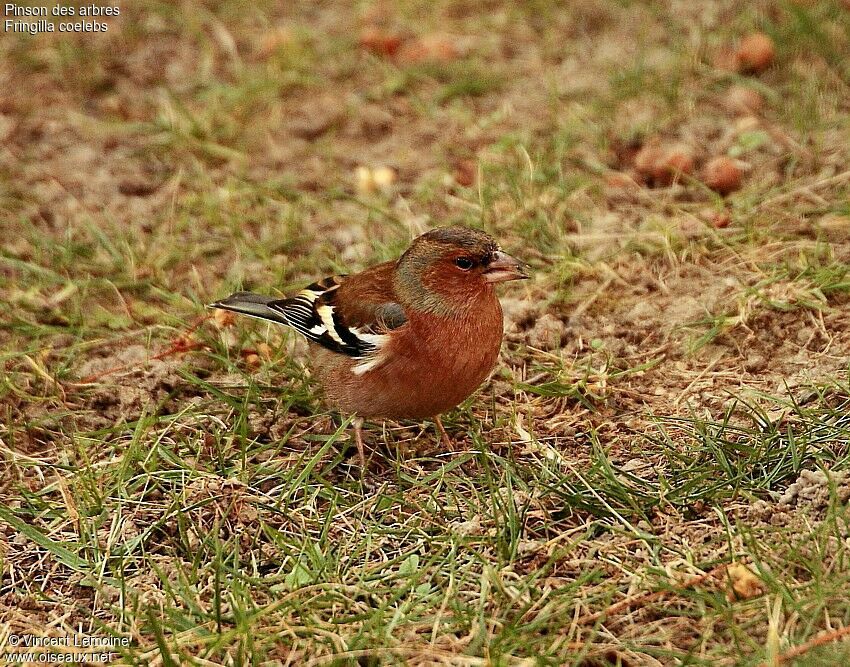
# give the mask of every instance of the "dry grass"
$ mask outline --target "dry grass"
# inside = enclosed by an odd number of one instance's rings
[[[0,444],[4,473],[0,489],[0,652],[11,650],[10,634],[127,636],[119,659],[130,664],[625,664],[836,664],[847,657],[850,465],[850,204],[850,12],[842,2],[568,3],[322,3],[160,3],[144,0],[123,6],[105,36],[5,36],[0,45],[0,221],[5,232],[0,261]],[[322,412],[299,341],[278,328],[209,320],[202,305],[238,286],[286,292],[324,275],[389,259],[429,225],[482,225],[535,267],[535,278],[504,293],[508,330],[502,363],[489,385],[445,419],[460,451],[436,452],[432,431],[409,424],[373,424],[369,433],[375,452],[365,476],[357,469],[344,419]],[[632,169],[636,150],[655,141],[688,145],[696,169],[667,183],[645,181]],[[761,75],[738,74],[719,67],[724,49],[752,30],[764,30],[777,42],[776,62]],[[714,155],[734,155],[744,169],[743,188],[722,199],[699,182],[701,167]],[[756,90],[765,104],[754,114],[729,103],[734,85]],[[392,167],[397,180],[383,188],[365,183],[357,167]]]

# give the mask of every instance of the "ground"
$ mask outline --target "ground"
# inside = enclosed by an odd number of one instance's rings
[[[850,657],[844,629],[850,624],[850,61],[850,6],[841,1],[569,2],[161,2],[124,2],[105,34],[4,35],[0,43],[0,360],[0,442],[3,476],[0,486],[0,651],[11,651],[11,635],[129,637],[114,659],[133,664],[691,665],[836,664]],[[305,345],[284,330],[243,319],[214,318],[203,306],[239,287],[284,294],[325,275],[359,269],[398,255],[415,235],[439,223],[482,226],[533,267],[533,279],[502,288],[507,339],[493,380],[444,420],[457,451],[441,451],[430,424],[370,424],[370,466],[359,470],[346,416],[326,412],[313,385]],[[751,63],[736,50],[753,33],[766,33],[776,46],[767,63]],[[741,187],[713,184],[706,168],[718,155],[732,159]],[[651,151],[678,155],[677,169],[652,170]]]

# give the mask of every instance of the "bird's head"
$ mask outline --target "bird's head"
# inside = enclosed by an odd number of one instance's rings
[[[483,295],[491,294],[495,283],[528,278],[525,264],[502,251],[494,239],[482,231],[459,226],[437,228],[419,236],[397,262],[395,288],[401,298],[415,308],[448,316],[468,307]]]

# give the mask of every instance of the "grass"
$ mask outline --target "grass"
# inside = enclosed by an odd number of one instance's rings
[[[11,37],[0,44],[7,95],[0,94],[0,220],[7,235],[0,252],[0,572],[0,653],[12,651],[11,634],[128,637],[113,658],[123,664],[779,665],[838,664],[850,646],[837,632],[849,626],[850,374],[847,108],[850,14],[840,2],[683,5],[593,2],[478,6],[465,2],[340,7],[167,4],[146,0],[126,7],[105,36]],[[444,418],[458,451],[439,451],[431,424],[368,424],[369,470],[358,469],[347,416],[327,413],[318,397],[302,342],[285,330],[241,320],[232,325],[209,319],[203,305],[238,287],[287,294],[319,276],[355,270],[399,255],[414,234],[438,223],[482,226],[534,266],[534,280],[505,290],[506,340],[499,369],[480,392]],[[613,177],[633,169],[628,150],[654,138],[692,145],[697,170],[670,187],[626,186]],[[365,25],[405,37],[444,32],[464,47],[447,62],[411,62],[366,51],[357,41]],[[777,63],[759,76],[715,68],[715,53],[751,30],[764,30],[777,41]],[[746,167],[743,187],[724,199],[700,184],[700,166],[718,153],[734,156]],[[765,108],[750,118],[727,110],[723,95],[735,84],[761,93]],[[384,191],[358,189],[355,168],[392,166],[398,180]]]

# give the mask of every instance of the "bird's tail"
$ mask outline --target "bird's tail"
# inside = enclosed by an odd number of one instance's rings
[[[207,307],[227,310],[257,318],[266,320],[285,325],[290,324],[281,310],[273,308],[269,305],[280,301],[276,298],[249,292],[237,292],[221,300],[211,304]]]

